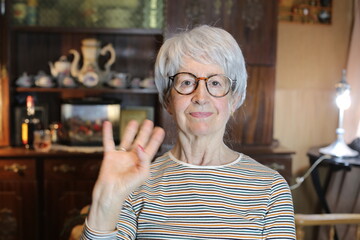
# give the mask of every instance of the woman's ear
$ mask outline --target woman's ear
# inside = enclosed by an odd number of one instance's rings
[[[164,94],[163,102],[163,106],[166,111],[171,115],[173,114],[173,111],[171,101],[171,95],[170,91],[172,90],[168,89]]]
[[[173,105],[170,104],[170,100],[167,100],[165,104],[165,108],[167,112],[171,115],[173,115],[173,108],[171,106]]]
[[[166,108],[167,112],[171,115],[172,115],[172,112],[169,106],[167,104]]]
[[[230,101],[230,108],[232,115],[237,109],[238,104],[241,99],[241,97],[239,96],[232,96],[231,100]]]

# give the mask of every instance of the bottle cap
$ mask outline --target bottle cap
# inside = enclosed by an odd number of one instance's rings
[[[34,99],[31,95],[28,95],[26,99],[26,103],[27,113],[29,115],[33,115],[35,114],[35,110]]]

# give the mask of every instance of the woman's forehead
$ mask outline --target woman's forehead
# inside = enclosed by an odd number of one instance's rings
[[[218,74],[224,74],[224,70],[223,69],[220,65],[213,63],[201,61],[201,59],[194,59],[186,56],[182,59],[182,63],[179,68],[177,72],[188,72],[201,76],[199,75]]]

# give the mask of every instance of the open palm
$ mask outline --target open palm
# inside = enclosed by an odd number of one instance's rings
[[[104,155],[98,178],[93,191],[93,201],[88,220],[89,225],[98,230],[110,230],[114,228],[119,211],[124,201],[128,195],[146,180],[149,174],[150,163],[157,152],[164,138],[165,134],[163,129],[158,127],[154,127],[153,121],[145,120],[141,126],[135,121],[130,121],[126,128],[121,140],[119,149],[117,151],[113,138],[112,126],[110,122],[105,122],[103,126],[103,135]]]
[[[149,166],[151,161],[157,152],[164,137],[164,132],[162,128],[154,127],[153,123],[149,120],[145,120],[140,129],[136,121],[130,121],[126,128],[120,144],[120,150],[116,150],[113,138],[112,127],[110,122],[105,122],[103,128],[104,157],[99,176],[98,181],[103,181],[110,184],[115,184],[118,186],[120,193],[129,193],[142,183],[147,178],[149,171]]]

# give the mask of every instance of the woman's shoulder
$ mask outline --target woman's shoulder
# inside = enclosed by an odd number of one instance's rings
[[[239,160],[236,166],[249,171],[259,172],[261,174],[277,175],[281,176],[280,175],[278,172],[263,164],[259,162],[255,159],[247,155],[240,153],[240,162]]]

